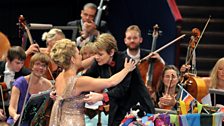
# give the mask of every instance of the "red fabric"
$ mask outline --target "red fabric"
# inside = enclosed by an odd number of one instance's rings
[[[170,8],[174,18],[176,22],[178,21],[182,21],[182,17],[178,8],[176,4],[175,0],[167,0],[168,4]]]
[[[116,63],[114,62],[116,61],[111,61],[109,64],[109,66],[114,67]]]
[[[103,101],[107,103],[108,101],[109,103],[109,97],[107,93],[103,93]]]

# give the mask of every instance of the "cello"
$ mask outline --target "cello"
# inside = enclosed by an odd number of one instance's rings
[[[208,94],[209,90],[208,91],[208,87],[205,82],[203,78],[197,76],[195,72],[191,73],[188,70],[186,73],[182,73],[181,82],[189,93],[200,102],[201,102],[201,99]],[[186,57],[186,60],[185,65],[188,65],[192,59],[193,55],[194,55],[193,53],[196,49],[202,36],[203,35],[206,28],[209,22],[211,17],[209,17],[208,21],[207,21],[205,26],[201,34],[200,33],[199,29],[196,28],[192,29],[192,33],[191,40],[190,38],[188,49],[189,47],[188,53]],[[192,66],[194,65],[193,63]],[[195,69],[194,67],[193,69]]]
[[[140,64],[138,64],[138,67],[140,71],[140,73],[142,77],[144,82],[150,93],[151,94],[153,94],[157,88],[158,86],[159,77],[160,77],[162,70],[164,66],[164,64],[159,61],[156,60],[154,61],[151,60],[153,59],[150,59],[151,61],[147,60],[141,60]],[[159,29],[158,25],[157,24],[152,28],[154,29],[153,32],[152,37],[153,37],[151,49],[151,52],[154,52],[156,47],[156,42],[158,38],[159,34],[158,28]]]
[[[24,28],[28,36],[29,42],[30,40],[30,45],[35,44],[32,38],[29,28],[28,28],[24,17],[22,16],[24,15],[20,15],[19,19],[19,23],[22,27],[23,28]],[[51,71],[52,71],[54,67],[52,63],[50,63],[47,71],[45,75],[46,78],[50,80],[54,80],[54,78]],[[24,61],[24,66],[28,68],[29,68],[30,60],[32,56],[33,55],[28,55],[26,58],[25,63]],[[40,53],[39,47],[38,50]]]

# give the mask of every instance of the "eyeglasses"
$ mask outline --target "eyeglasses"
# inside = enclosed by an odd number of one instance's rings
[[[38,67],[47,68],[47,65],[44,63],[37,62],[33,64],[35,65],[33,66]]]

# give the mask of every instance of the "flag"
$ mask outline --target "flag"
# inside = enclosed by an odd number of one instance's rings
[[[193,108],[195,104],[196,99],[188,92],[181,86],[180,87],[181,91],[180,100],[181,105],[182,103],[181,107],[186,107],[186,110],[186,111],[191,113],[192,111],[193,113]],[[182,108],[182,110],[185,110],[185,109]],[[185,113],[184,111],[183,115]],[[184,104],[186,105],[183,105]]]

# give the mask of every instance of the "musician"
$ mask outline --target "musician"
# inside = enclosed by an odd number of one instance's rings
[[[126,30],[125,34],[124,43],[126,44],[127,48],[124,52],[126,54],[136,61],[137,62],[139,62],[139,60],[144,58],[145,57],[150,54],[151,51],[146,49],[140,48],[140,45],[143,41],[143,39],[141,35],[141,31],[139,27],[136,25],[130,25]],[[143,74],[146,74],[146,79],[144,79],[143,75],[142,76],[146,86],[147,86],[148,89],[153,100],[154,101],[156,101],[156,97],[155,92],[157,85],[154,86],[154,84],[148,84],[148,77],[146,73],[148,70],[146,66],[144,66],[143,69],[147,69],[145,72],[140,70],[140,73]],[[154,61],[161,65],[159,66],[164,66],[165,64],[165,63],[161,56],[157,53],[152,52],[152,56],[147,64],[147,66],[149,66],[152,60],[152,62]],[[162,69],[157,72],[161,72],[163,70]],[[156,73],[159,75],[160,75],[160,73]],[[154,76],[156,76],[155,74]],[[159,79],[159,76],[158,77]]]
[[[2,61],[0,61],[0,82],[5,82],[7,86],[7,89],[10,91],[12,87],[12,82],[13,84],[14,80],[21,76],[24,76],[30,74],[30,70],[24,67],[24,62],[26,58],[26,56],[25,52],[23,48],[19,46],[11,46],[7,53],[6,60]],[[9,114],[8,111],[9,101],[9,97],[5,102],[4,100],[5,106],[6,115],[8,118]],[[0,105],[0,107],[3,108],[3,103],[1,100]],[[7,94],[10,95],[10,93]]]
[[[102,21],[100,22],[98,28],[96,25],[94,21],[95,16],[96,18],[97,6],[95,4],[91,3],[88,3],[84,5],[83,10],[81,10],[81,15],[80,13],[81,19],[79,20],[70,21],[66,24],[69,26],[77,26],[78,28],[77,33],[72,33],[75,35],[71,38],[74,40],[75,39],[79,48],[83,46],[86,42],[91,41],[90,39],[91,37],[95,38],[97,36],[101,33],[109,33],[108,27],[106,22],[104,21]]]
[[[56,42],[57,41],[65,38],[65,35],[61,29],[55,28],[50,29],[48,32],[44,32],[42,35],[42,40],[46,42],[46,48],[39,48],[40,52],[44,53],[48,55],[49,55],[50,52],[52,48]],[[49,65],[49,69],[47,73],[46,73],[45,77],[47,77],[49,79],[54,80],[54,78],[56,78],[60,72],[61,70],[51,59],[51,64]],[[49,74],[51,74],[53,75],[53,79],[51,76],[49,78]],[[49,71],[50,69],[51,73],[49,73]]]
[[[5,82],[7,86],[7,88],[11,89],[11,85],[10,84],[16,79],[21,76],[27,75],[31,72],[29,70],[23,67],[24,64],[24,60],[26,59],[26,54],[23,48],[19,46],[14,46],[10,48],[7,53],[6,61],[0,61],[0,76],[1,74],[0,82]]]
[[[156,105],[158,107],[164,109],[177,109],[176,102],[176,97],[178,92],[178,88],[177,85],[179,81],[180,75],[180,73],[178,69],[173,65],[166,65],[162,72],[162,74],[160,80],[160,84],[157,92],[156,93],[157,98]]]
[[[26,96],[26,93],[29,85],[29,88],[27,100],[29,99],[32,94],[36,94],[38,93],[52,88],[52,85],[50,81],[43,77],[43,76],[47,70],[49,62],[50,62],[49,56],[45,55],[47,54],[39,53],[35,53],[32,57],[30,63],[30,69],[32,70],[31,74],[17,78],[13,84],[10,101],[9,110],[10,117],[8,118],[7,123],[11,124],[15,123],[15,122],[19,117],[23,107],[26,103],[24,105],[24,100]]]
[[[208,87],[212,89],[216,89],[223,90],[224,92],[224,57],[223,57],[219,59],[216,63],[212,69],[209,77],[202,77],[202,78],[205,82],[207,86]],[[216,95],[216,105],[214,106],[224,107],[223,96],[224,95]],[[212,102],[214,101],[214,97],[212,93],[211,96]]]
[[[124,41],[127,47],[127,49],[123,52],[125,53],[137,62],[140,62],[138,61],[146,56],[149,55],[150,51],[151,50],[147,50],[139,47],[141,46],[140,45],[143,41],[143,39],[141,35],[141,32],[140,28],[136,25],[132,25],[130,26],[126,29]],[[164,65],[165,63],[163,59],[162,59],[158,53],[152,53],[154,54],[150,57],[157,60],[163,63]]]
[[[40,51],[44,53],[49,54],[51,50],[52,46],[53,47],[57,40],[60,40],[65,38],[65,35],[61,29],[55,28],[53,28],[48,31],[50,32],[44,32],[42,36],[42,40],[45,41],[46,41],[46,48],[40,48]]]
[[[219,59],[216,63],[212,69],[209,77],[203,77],[201,78],[205,81],[205,85],[206,84],[208,88],[215,89],[217,89],[224,90],[224,57],[223,57]],[[217,103],[220,107],[220,105],[224,105],[224,103],[222,99],[223,99],[223,96],[217,95],[216,98],[216,105]],[[186,72],[184,71],[190,70],[191,66],[192,65],[184,65],[186,64],[182,65],[180,71],[182,72]],[[212,99],[215,97],[211,96],[211,100]]]
[[[109,103],[110,107],[108,108],[110,109],[109,114],[109,119],[108,126],[118,126],[121,122],[121,121],[130,110],[130,108],[137,104],[138,101],[143,107],[147,113],[154,113],[155,111],[151,98],[145,86],[141,77],[138,69],[136,69],[129,74],[128,74],[122,82],[115,87],[113,88],[107,88],[108,92],[102,93],[104,94],[92,93],[87,95],[87,97],[86,102],[91,103],[96,103],[94,102],[103,100],[105,104]],[[107,78],[119,71],[124,67],[123,65],[125,57],[128,57],[123,53],[118,51],[115,38],[110,34],[106,33],[102,33],[97,39],[95,43],[94,41],[94,45],[96,48],[97,52],[96,56],[96,60],[92,65],[87,71],[85,75],[93,77],[100,77]]]
[[[94,57],[95,53],[96,55],[94,48],[94,44],[92,42],[88,42],[80,49],[80,53],[82,56],[82,61],[87,59],[91,57]],[[86,71],[91,65],[90,63],[89,67],[88,67],[78,73],[81,74],[81,75],[86,72]]]

